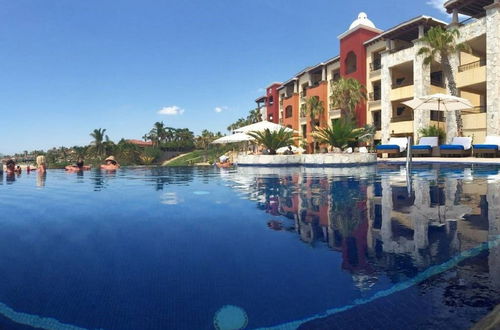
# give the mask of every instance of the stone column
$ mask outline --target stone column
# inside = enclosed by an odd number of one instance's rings
[[[415,50],[413,69],[414,81],[414,98],[422,97],[429,94],[430,90],[430,65],[424,65],[424,56],[418,56],[418,50],[424,45],[423,41],[415,40],[413,49]],[[414,117],[413,126],[415,143],[417,143],[420,137],[418,133],[419,130],[430,125],[430,110],[415,110],[414,113]]]
[[[495,1],[494,3],[486,7],[486,46],[487,66],[486,73],[487,107],[486,124],[487,122],[487,135],[500,135],[500,1]]]
[[[388,58],[390,55],[390,51],[385,51],[381,53],[381,66],[382,64],[381,73],[381,121],[382,143],[387,143],[389,139],[391,134],[390,129],[390,123],[392,116],[392,104],[390,99],[391,95],[392,83],[391,72],[389,63]]]
[[[327,81],[327,73],[326,66],[327,65],[323,66],[322,71],[322,81]]]
[[[446,143],[451,143],[452,139],[457,136],[456,113],[453,111],[445,113],[446,121],[445,125],[446,129]],[[453,76],[457,78],[457,71],[459,64],[459,57],[458,52],[454,54],[450,54],[449,57],[450,64],[453,72]],[[447,94],[451,94],[449,87],[449,83],[445,76],[445,80],[447,88]]]
[[[300,91],[297,90],[299,89],[298,86],[298,80],[295,80],[293,84],[293,93],[296,94]]]

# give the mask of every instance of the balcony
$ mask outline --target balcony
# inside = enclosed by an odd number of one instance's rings
[[[479,84],[486,82],[486,59],[481,59],[481,60],[463,65],[458,67],[457,80],[457,87],[462,88]]]
[[[393,116],[391,119],[391,123],[403,122],[408,121],[412,121],[413,119],[411,115],[405,115],[403,116]]]
[[[374,62],[370,63],[370,70],[369,75],[370,79],[378,80],[380,79],[381,71],[382,66],[380,62]]]
[[[391,101],[399,100],[404,99],[408,99],[413,98],[414,94],[414,90],[413,81],[411,81],[405,84],[394,84],[392,85],[391,96]]]

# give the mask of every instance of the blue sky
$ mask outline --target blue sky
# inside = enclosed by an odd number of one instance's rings
[[[0,153],[6,154],[25,150],[44,149],[55,146],[87,145],[90,141],[89,133],[95,128],[106,128],[111,139],[140,138],[150,129],[155,121],[164,121],[167,126],[189,128],[198,133],[204,128],[226,132],[225,127],[255,106],[254,100],[270,82],[286,80],[306,66],[314,64],[338,54],[337,35],[344,32],[361,10],[380,28],[386,29],[415,16],[426,14],[442,19],[449,19],[439,8],[443,0],[369,0],[361,1],[315,0],[185,0],[181,1],[159,0],[88,0],[82,1],[60,0],[0,0]]]

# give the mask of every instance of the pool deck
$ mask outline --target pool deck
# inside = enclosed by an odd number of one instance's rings
[[[465,157],[412,157],[412,162],[414,163],[427,164],[431,163],[450,164],[473,164],[496,165],[500,165],[500,158],[487,158]],[[393,163],[397,164],[406,163],[406,157],[399,157],[397,158],[377,158],[377,163]]]

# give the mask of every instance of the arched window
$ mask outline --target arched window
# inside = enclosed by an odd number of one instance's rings
[[[293,109],[291,105],[290,105],[285,108],[285,118],[289,118],[292,117],[293,113]]]
[[[348,53],[345,61],[346,69],[346,74],[349,74],[355,72],[357,69],[357,58],[354,52],[352,52],[352,51]]]

